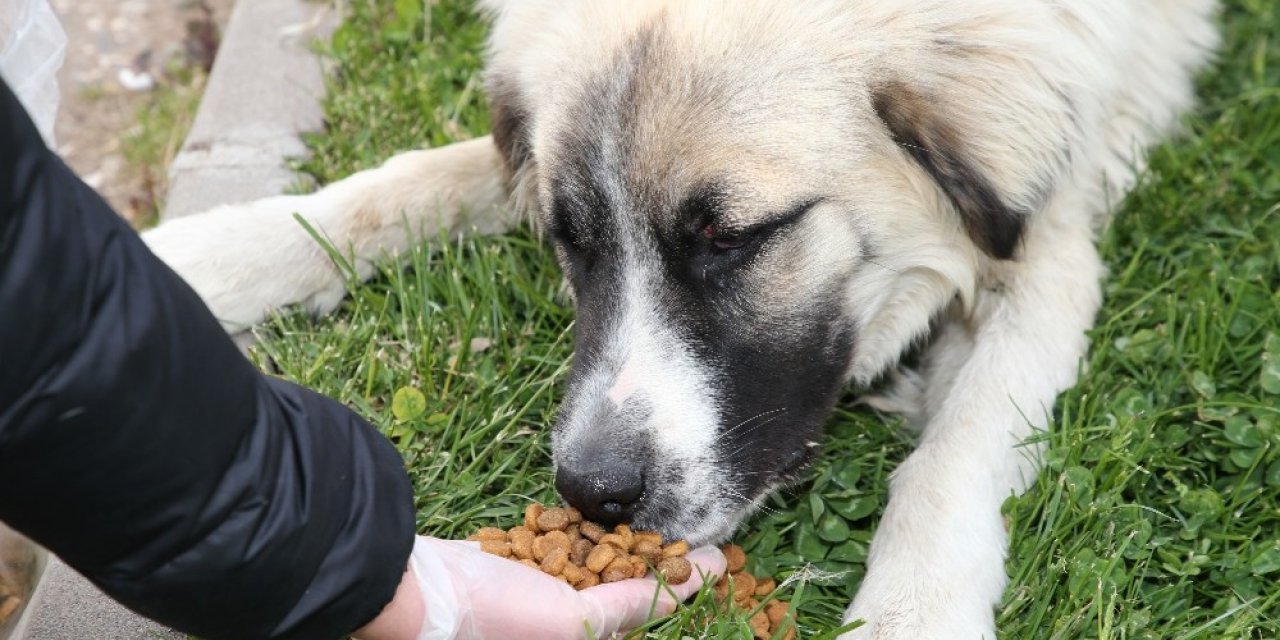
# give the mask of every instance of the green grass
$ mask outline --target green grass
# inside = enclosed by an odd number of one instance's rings
[[[1044,471],[1030,492],[1005,504],[1013,536],[1007,570],[1012,578],[998,619],[1003,638],[1275,638],[1280,635],[1280,273],[1280,20],[1274,0],[1232,0],[1223,21],[1227,41],[1218,66],[1201,80],[1201,106],[1188,123],[1188,135],[1153,152],[1149,173],[1123,205],[1101,245],[1112,273],[1083,379],[1058,402]],[[571,311],[559,293],[559,275],[550,252],[526,231],[505,236],[446,242],[412,252],[409,269],[388,269],[368,284],[356,286],[340,312],[331,318],[281,317],[262,330],[259,358],[282,374],[351,404],[397,443],[415,483],[421,532],[460,537],[479,525],[513,522],[528,499],[553,500],[547,438],[570,353]],[[328,49],[338,67],[326,104],[329,130],[309,140],[312,154],[297,167],[324,183],[378,163],[396,151],[482,135],[488,124],[478,78],[484,29],[461,0],[436,1],[400,0],[349,3],[352,13]],[[810,576],[789,585],[785,597],[797,602],[802,638],[833,627],[862,575],[867,546],[885,499],[886,477],[911,447],[894,420],[857,407],[850,396],[830,419],[825,455],[808,481],[776,497],[739,533],[758,574]],[[716,605],[703,597],[680,614],[650,627],[652,637],[750,637],[741,615],[722,615],[700,623]]]

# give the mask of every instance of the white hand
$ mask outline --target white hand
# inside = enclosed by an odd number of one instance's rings
[[[419,537],[410,558],[410,566],[426,604],[425,621],[418,640],[473,640],[507,638],[559,640],[569,638],[605,638],[617,631],[634,628],[652,617],[670,614],[678,603],[698,591],[705,579],[716,579],[725,572],[726,562],[718,548],[705,547],[692,551],[687,558],[695,565],[692,577],[686,583],[662,588],[655,578],[631,579],[576,591],[566,583],[528,566],[482,552],[477,543]]]

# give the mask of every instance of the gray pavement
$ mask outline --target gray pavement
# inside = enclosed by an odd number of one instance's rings
[[[56,558],[51,557],[47,568],[34,594],[26,614],[15,629],[15,638],[22,640],[185,640],[188,636],[173,631],[135,614],[104,595],[85,579]]]
[[[298,134],[319,129],[324,124],[320,101],[326,91],[321,62],[308,48],[309,43],[328,34],[337,18],[326,4],[301,0],[240,0],[235,8],[190,134],[170,169],[170,188],[162,218],[167,219],[202,211],[214,206],[279,194],[298,179],[282,160],[306,153]]]
[[[191,214],[219,205],[278,194],[297,180],[283,160],[306,152],[299,133],[320,128],[324,122],[319,102],[325,90],[322,64],[308,48],[313,39],[325,37],[337,20],[327,4],[296,0],[237,0],[192,129],[170,172],[170,187],[163,219]],[[51,558],[27,609],[14,631],[13,640],[181,640],[187,637],[144,619],[106,597],[89,582],[55,558]]]

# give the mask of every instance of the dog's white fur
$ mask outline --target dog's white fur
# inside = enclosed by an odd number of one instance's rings
[[[1142,150],[1170,130],[1192,102],[1191,75],[1215,44],[1214,0],[819,0],[775,3],[764,0],[519,0],[484,4],[495,13],[489,68],[516,83],[530,115],[529,145],[537,161],[563,127],[574,125],[569,114],[574,79],[596,73],[635,29],[661,15],[687,57],[740,56],[744,32],[773,60],[788,60],[861,91],[885,82],[905,83],[942,99],[948,123],[962,134],[974,161],[1010,205],[1030,213],[1015,260],[992,260],[969,240],[938,185],[886,136],[871,133],[876,116],[866,106],[841,128],[820,129],[812,116],[848,105],[800,85],[778,97],[762,86],[761,100],[795,104],[754,134],[778,142],[811,174],[779,177],[773,167],[755,166],[762,201],[786,196],[776,185],[799,179],[843,182],[842,192],[859,199],[859,233],[876,244],[875,268],[857,269],[844,290],[860,331],[848,378],[865,385],[883,374],[940,318],[935,339],[917,372],[904,372],[881,403],[913,413],[922,428],[919,446],[891,478],[891,497],[871,549],[866,577],[846,616],[870,621],[850,638],[995,638],[993,607],[1003,591],[1006,535],[999,512],[1001,502],[1033,481],[1038,451],[1021,443],[1046,425],[1057,394],[1074,383],[1100,297],[1101,265],[1093,234],[1142,168]],[[306,196],[286,196],[224,208],[167,223],[144,235],[151,248],[193,285],[230,331],[250,327],[271,310],[298,303],[319,314],[333,310],[344,293],[344,278],[292,217],[297,212],[355,258],[361,277],[371,275],[373,262],[404,251],[413,238],[448,232],[502,232],[520,219],[504,207],[512,187],[489,137],[439,149],[409,152]],[[640,360],[592,383],[616,402],[645,383],[659,394],[679,395],[646,377],[665,347],[641,342],[618,347]],[[516,176],[515,191],[534,207],[545,197],[544,177],[535,163]],[[817,251],[815,263],[838,259],[849,248],[839,242]],[[705,429],[693,442],[676,433],[672,447],[704,447]],[[773,62],[738,61],[744,78]],[[849,232],[833,228],[815,235],[814,243]],[[855,139],[827,140],[832,131],[859,132]],[[842,173],[831,175],[829,156],[838,156]],[[940,38],[959,48],[939,54]]]

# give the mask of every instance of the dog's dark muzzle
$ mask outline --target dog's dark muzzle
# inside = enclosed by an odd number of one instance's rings
[[[645,495],[645,464],[632,457],[605,454],[585,457],[576,463],[560,465],[556,473],[556,488],[569,505],[579,510],[586,519],[608,526],[630,521],[640,505]]]

